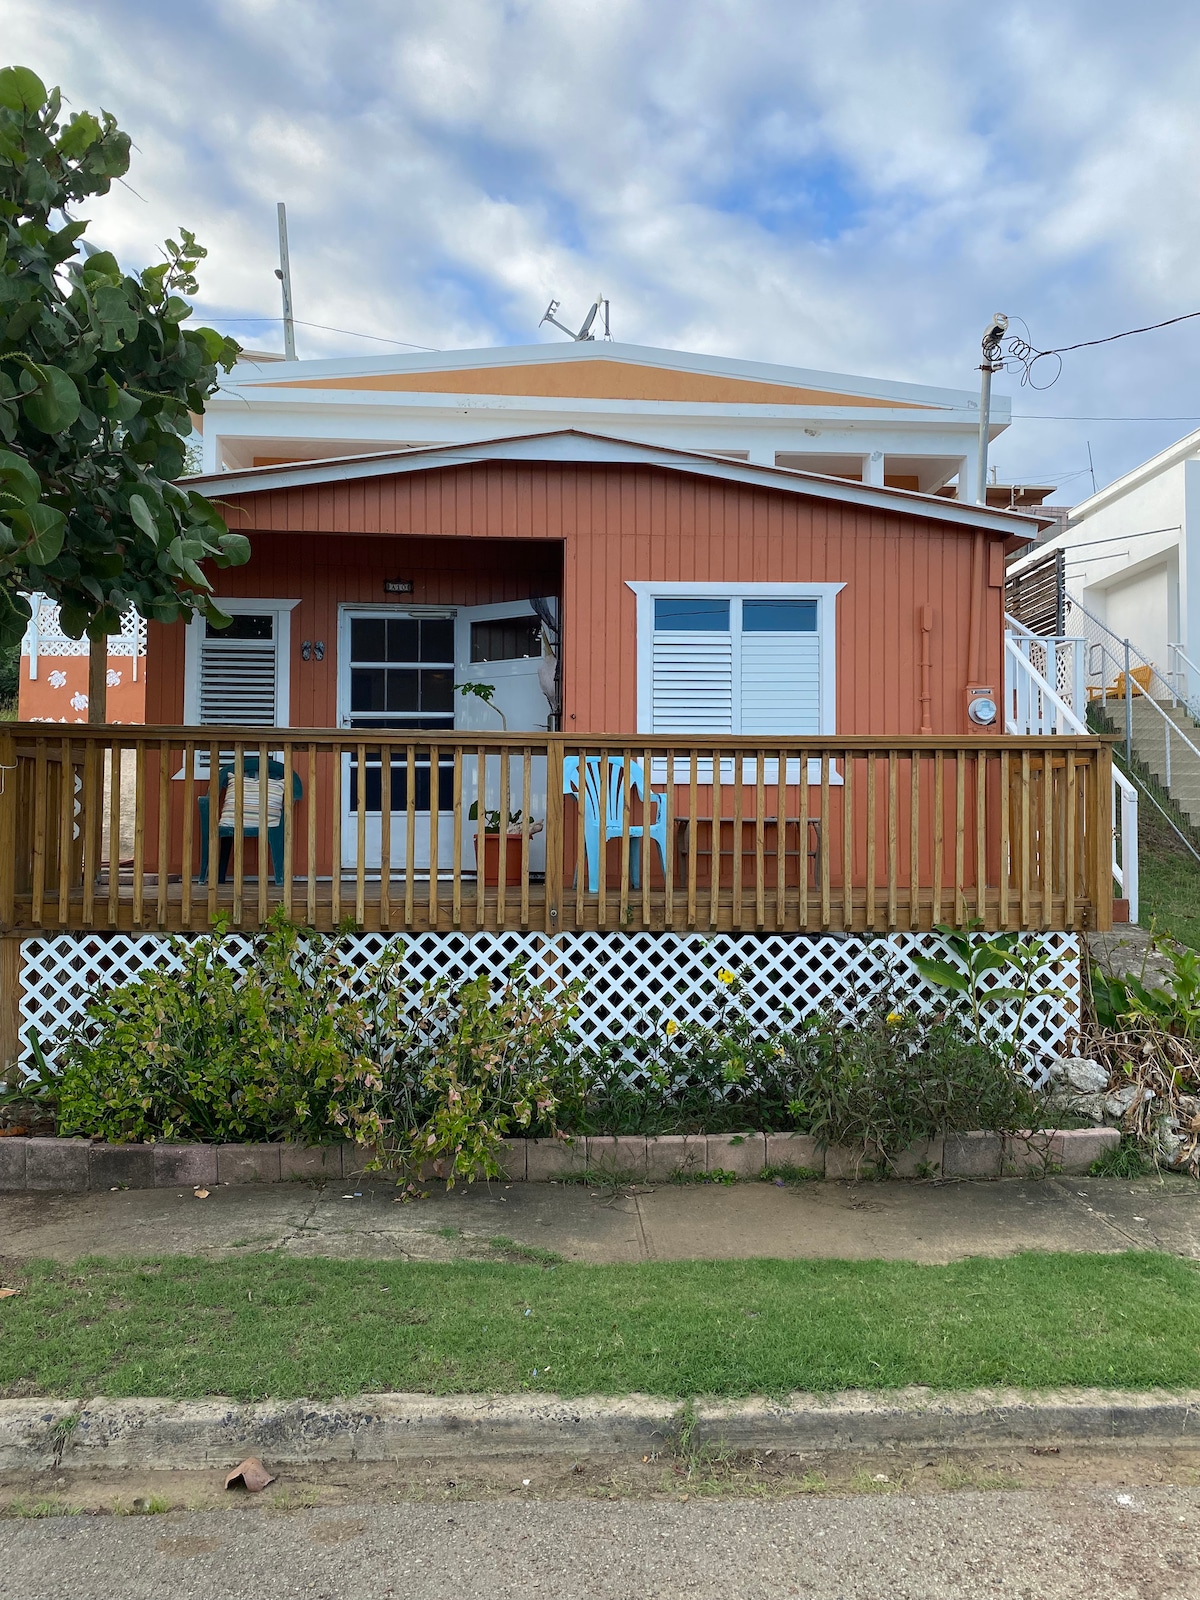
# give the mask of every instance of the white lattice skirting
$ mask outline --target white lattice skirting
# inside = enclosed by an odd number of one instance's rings
[[[553,991],[572,981],[583,985],[578,1033],[586,1044],[646,1035],[672,1018],[681,1023],[710,1008],[724,969],[738,976],[738,1002],[756,1029],[768,1034],[816,1012],[832,1010],[848,1018],[867,1000],[879,995],[905,1008],[926,1012],[944,1007],[947,995],[924,981],[908,959],[912,951],[936,953],[941,941],[928,935],[901,933],[884,937],[603,932],[551,935],[536,933],[429,933],[398,938],[382,934],[352,934],[337,941],[346,959],[357,963],[377,957],[392,941],[404,944],[415,996],[424,981],[445,977],[458,982],[482,973],[500,977],[521,957],[529,976]],[[31,938],[23,941],[21,1028],[23,1061],[33,1059],[26,1033],[32,1027],[51,1061],[56,1037],[80,1018],[90,992],[124,983],[151,967],[179,967],[179,954],[168,937],[156,934],[82,933]],[[1042,972],[1022,1026],[1030,1079],[1038,1086],[1051,1058],[1073,1047],[1079,1024],[1080,947],[1075,933],[1045,934],[1057,959]],[[251,937],[231,935],[221,948],[235,970],[244,967],[254,944]],[[993,973],[994,987],[1010,981],[1003,973]]]

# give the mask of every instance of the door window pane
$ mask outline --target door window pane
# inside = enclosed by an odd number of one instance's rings
[[[455,657],[454,642],[454,620],[449,618],[427,618],[420,621],[420,653],[418,659],[422,662],[452,663]]]
[[[421,672],[420,698],[422,711],[440,713],[453,713],[454,705],[454,669],[426,669]]]
[[[351,658],[357,662],[383,662],[386,658],[386,621],[381,618],[351,618]]]
[[[472,623],[470,658],[473,663],[499,662],[522,659],[538,658],[542,655],[541,622],[535,617],[518,617]]]
[[[655,599],[655,631],[694,631],[725,632],[729,631],[729,603],[728,599],[693,597]]]
[[[416,712],[419,708],[419,675],[417,669],[390,669],[387,673],[387,710],[395,712]]]
[[[742,626],[744,632],[815,632],[817,628],[817,601],[810,599],[748,599],[743,601]]]
[[[351,709],[355,712],[382,712],[386,710],[386,674],[383,669],[356,668],[351,671]]]
[[[387,652],[386,659],[390,662],[415,662],[418,658],[418,634],[419,624],[415,619],[403,618],[394,618],[387,621]]]

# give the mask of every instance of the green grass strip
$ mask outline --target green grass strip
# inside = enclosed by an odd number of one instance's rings
[[[174,1257],[136,1262],[32,1263],[6,1277],[23,1292],[0,1302],[0,1395],[315,1398],[387,1390],[451,1393],[479,1391],[736,1396],[850,1388],[1097,1385],[1130,1388],[1200,1384],[1200,1273],[1173,1256],[1147,1253],[1096,1255],[1035,1253],[937,1266],[885,1262],[757,1261],[621,1265],[422,1264],[292,1259],[267,1253],[221,1261]]]

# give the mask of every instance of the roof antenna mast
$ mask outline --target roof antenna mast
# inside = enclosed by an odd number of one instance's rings
[[[297,360],[294,328],[292,292],[288,246],[286,208],[283,202],[277,204],[278,220],[280,265],[275,271],[276,277],[280,280],[282,291],[283,329],[285,360],[292,361]]]
[[[596,336],[590,331],[597,315],[603,308],[604,339],[611,339],[609,319],[609,301],[600,293],[591,307],[578,331],[573,331],[570,327],[558,320],[555,314],[559,309],[561,302],[552,299],[546,312],[539,323],[539,327],[548,322],[566,334],[575,342],[593,342]]]

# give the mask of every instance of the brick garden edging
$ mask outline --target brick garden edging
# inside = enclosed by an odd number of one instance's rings
[[[300,1144],[102,1144],[80,1139],[0,1137],[0,1192],[80,1192],[130,1188],[171,1188],[301,1181],[342,1181],[362,1174],[368,1156],[359,1146],[347,1143],[311,1147]],[[754,1180],[767,1166],[802,1168],[830,1180],[857,1178],[865,1160],[863,1151],[844,1147],[821,1147],[812,1137],[798,1134],[706,1134],[505,1141],[505,1181],[544,1181],[582,1176],[585,1172],[608,1173],[633,1180],[660,1182],[691,1173],[723,1171]],[[895,1176],[989,1179],[1043,1174],[1048,1170],[1081,1175],[1105,1151],[1120,1143],[1116,1128],[1085,1128],[1007,1137],[981,1132],[952,1134],[909,1147],[894,1163]]]

